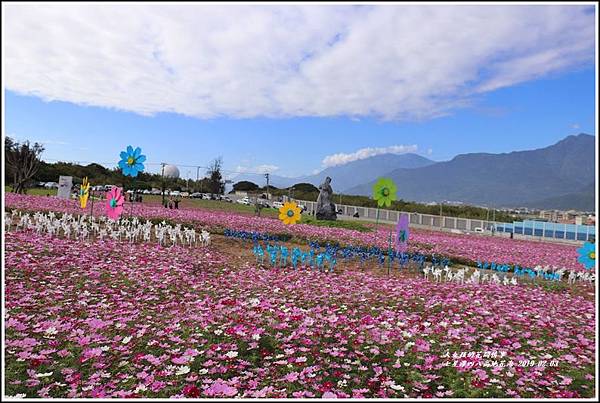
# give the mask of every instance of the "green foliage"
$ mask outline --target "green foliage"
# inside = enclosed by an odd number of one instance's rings
[[[248,181],[242,181],[235,183],[233,186],[233,190],[236,191],[254,191],[258,189],[258,185],[252,182]]]
[[[319,191],[317,187],[309,183],[298,183],[296,184],[295,184],[291,187],[294,192],[298,192],[313,193],[317,192],[318,193]]]
[[[333,227],[349,229],[358,231],[363,232],[372,232],[372,229],[359,222],[353,221],[348,221],[338,220],[334,221],[324,220],[317,220],[309,216],[302,216],[301,221],[298,223],[326,227]]]

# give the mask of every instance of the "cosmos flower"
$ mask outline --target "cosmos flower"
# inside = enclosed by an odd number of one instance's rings
[[[397,188],[395,184],[391,179],[387,178],[380,178],[373,186],[373,199],[377,201],[378,207],[390,206],[392,201],[396,199],[396,194]]]
[[[294,224],[301,218],[300,209],[295,202],[287,202],[279,209],[280,215],[279,213],[279,218],[284,224],[289,225]]]
[[[595,250],[595,244],[590,242],[586,242],[581,248],[577,249],[578,254],[579,252],[578,262],[584,265],[584,266],[588,271],[595,266],[596,255]]]
[[[141,148],[137,147],[134,151],[133,146],[129,145],[126,151],[121,152],[120,155],[121,159],[118,164],[122,171],[123,175],[127,176],[136,177],[138,173],[144,171],[144,166],[142,163],[146,160],[146,156],[141,154]]]
[[[87,177],[83,177],[83,182],[80,188],[79,196],[80,204],[81,208],[84,209],[86,208],[87,202],[89,195],[89,191],[90,185]]]
[[[110,192],[107,193],[107,199],[106,206],[107,216],[113,220],[117,220],[123,211],[124,198],[120,188],[116,187],[113,187]]]

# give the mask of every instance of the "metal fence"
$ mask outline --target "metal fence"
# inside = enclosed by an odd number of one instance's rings
[[[383,209],[379,209],[379,221],[382,222],[395,224],[402,213],[408,214],[410,224],[426,227],[432,229],[455,230],[469,232],[494,231],[499,234],[513,234],[528,237],[547,238],[559,240],[590,241],[595,239],[595,227],[588,225],[560,224],[534,221],[527,221],[508,223],[477,219],[460,218]],[[377,220],[377,208],[375,208],[336,204],[336,210],[343,216],[352,217],[358,212],[358,219],[369,220]],[[300,200],[295,200],[300,204],[305,205],[307,214],[313,214],[316,209],[316,202]]]

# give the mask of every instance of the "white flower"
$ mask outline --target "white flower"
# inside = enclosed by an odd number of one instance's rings
[[[182,375],[186,374],[190,372],[190,368],[187,366],[182,366],[178,368],[178,369],[175,373],[175,375]]]
[[[400,391],[404,391],[405,389],[404,387],[400,385],[395,385],[397,384],[393,383],[389,385],[393,390]]]
[[[214,332],[215,335],[220,335],[224,332],[222,330],[218,329],[217,328]]]
[[[204,368],[203,368],[199,370],[198,369],[198,374],[203,375],[204,375],[208,373],[208,369]]]
[[[238,356],[238,352],[236,351],[230,351],[224,355],[229,358],[234,358]]]
[[[13,396],[7,395],[4,396],[9,399],[15,398],[13,399],[21,399],[26,397],[26,394],[17,394]]]
[[[57,329],[55,327],[51,327],[45,330],[45,334],[49,335],[53,335],[57,334]]]
[[[128,343],[132,340],[132,336],[127,336],[126,338],[125,336],[121,342],[122,344],[126,344]]]
[[[101,349],[100,350],[104,352],[105,352],[111,349],[110,348],[109,346],[103,346],[99,348]]]
[[[251,307],[255,307],[259,305],[260,305],[260,300],[257,298],[252,298],[249,300],[249,304]]]
[[[143,384],[139,384],[134,391],[136,393],[143,392],[141,391],[146,391],[147,389],[147,387]]]
[[[258,341],[259,339],[260,341],[261,335],[259,334],[253,334],[252,336],[252,340]]]
[[[48,373],[41,373],[34,375],[38,378],[50,377],[53,373],[54,372],[50,372]]]

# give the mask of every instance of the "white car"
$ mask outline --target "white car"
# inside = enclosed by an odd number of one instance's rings
[[[149,189],[145,189],[142,193],[147,195],[151,194],[151,191]]]
[[[209,200],[211,199],[210,194],[203,194],[202,197],[203,200]]]
[[[276,201],[274,202],[273,202],[272,206],[277,209],[281,208],[285,205],[282,202]]]
[[[182,192],[181,195],[181,197],[189,197],[189,192]]]
[[[172,196],[181,196],[181,192],[179,191],[171,191],[169,195]]]
[[[237,203],[245,205],[249,205],[251,204],[250,200],[246,197],[245,197],[241,199],[239,199],[238,198]]]
[[[52,188],[58,188],[58,183],[54,182],[47,182],[44,186],[44,187],[49,189]]]

